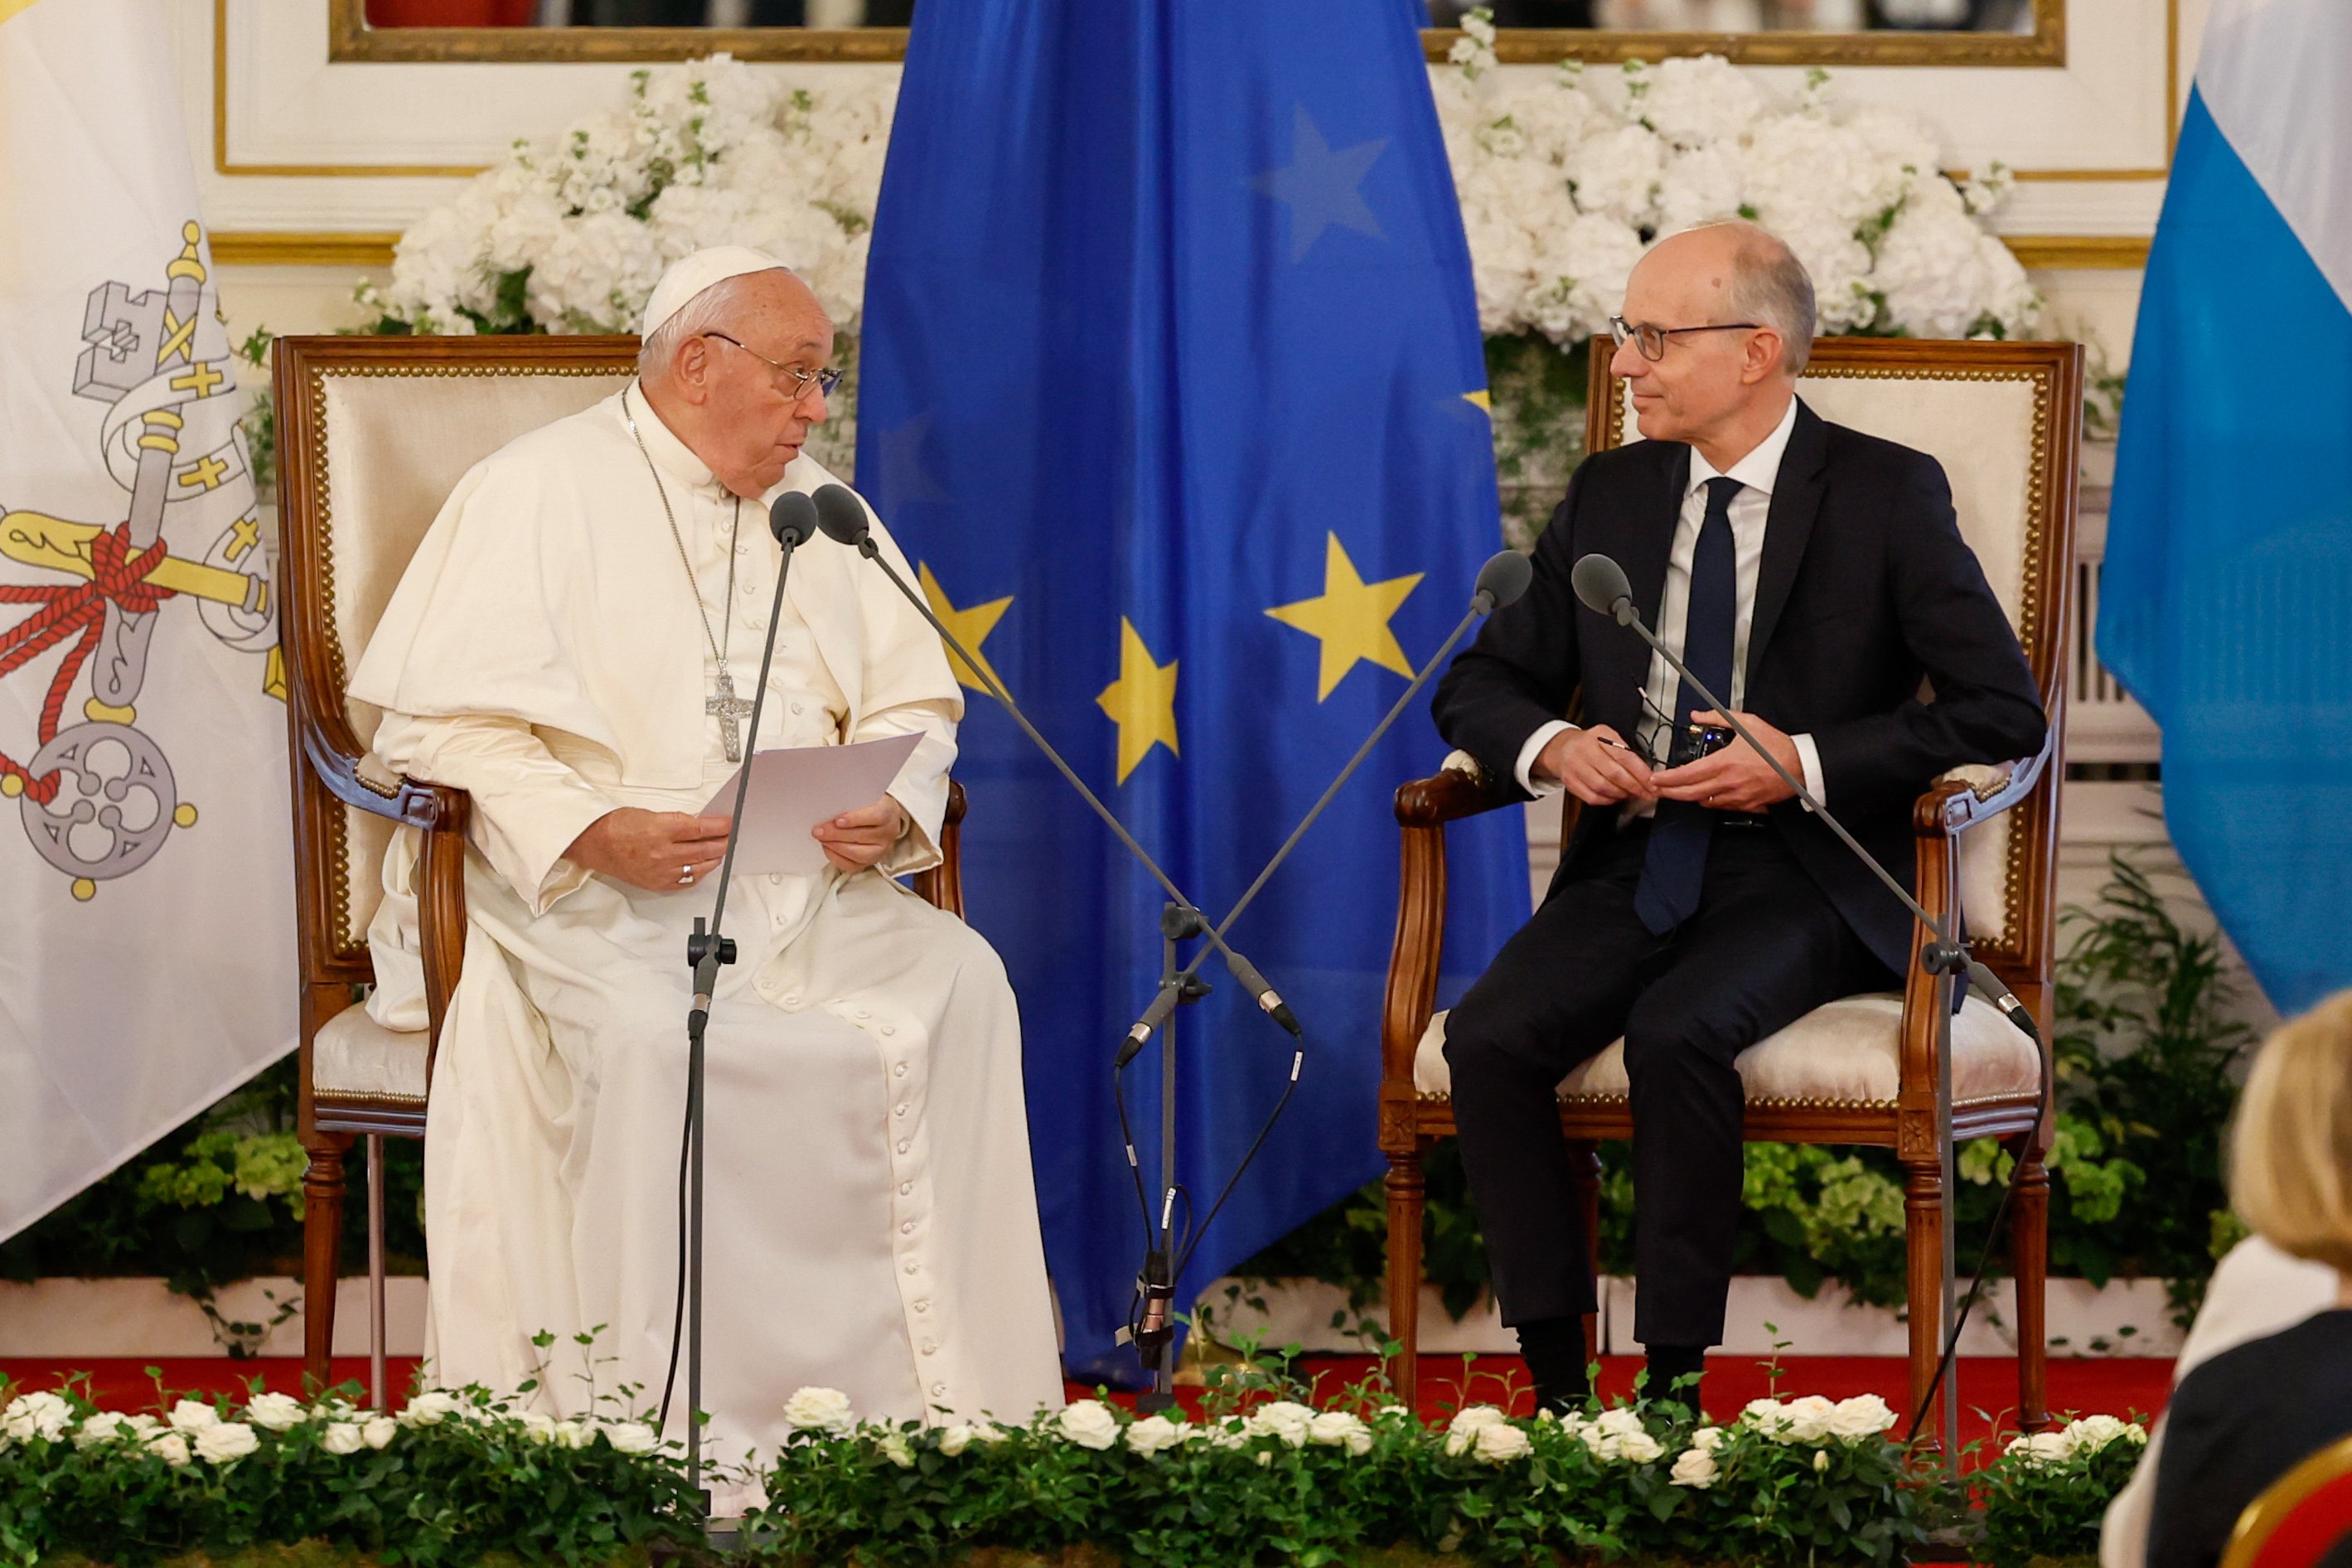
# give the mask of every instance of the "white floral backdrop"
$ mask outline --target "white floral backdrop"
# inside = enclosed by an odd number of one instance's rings
[[[1574,457],[1575,430],[1560,413],[1581,396],[1576,374],[1529,361],[1529,343],[1567,351],[1604,329],[1632,267],[1656,237],[1711,219],[1748,216],[1784,237],[1814,277],[1822,331],[1946,337],[2031,335],[2042,304],[2015,258],[1982,224],[2007,190],[2001,170],[1962,184],[1944,175],[1936,139],[1919,121],[1888,109],[1840,107],[1825,72],[1814,72],[1793,101],[1774,101],[1755,79],[1717,57],[1544,72],[1495,69],[1491,27],[1474,11],[1451,61],[1432,70],[1436,104],[1464,213],[1481,317],[1496,374],[1497,440],[1507,490],[1549,489]],[[895,75],[844,72],[839,88],[786,89],[750,66],[722,57],[635,72],[630,99],[543,142],[525,143],[402,237],[389,281],[360,290],[383,331],[630,331],[663,268],[698,246],[740,242],[769,250],[799,270],[853,342],[861,322],[865,263],[896,97]],[[845,459],[855,429],[845,406],[828,429],[821,457]]]

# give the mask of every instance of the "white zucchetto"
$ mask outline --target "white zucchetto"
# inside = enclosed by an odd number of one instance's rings
[[[650,337],[660,326],[704,289],[730,278],[773,269],[789,270],[783,262],[753,247],[730,245],[702,248],[679,258],[665,271],[647,300],[639,336]]]

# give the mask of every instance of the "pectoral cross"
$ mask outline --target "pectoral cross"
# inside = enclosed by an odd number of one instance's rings
[[[724,755],[728,762],[740,762],[742,753],[739,720],[752,713],[753,703],[736,695],[730,673],[722,667],[716,674],[714,695],[706,700],[706,712],[717,716],[720,726]]]

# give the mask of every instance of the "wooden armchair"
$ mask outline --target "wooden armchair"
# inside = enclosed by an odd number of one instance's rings
[[[345,1184],[344,1163],[354,1138],[368,1139],[371,1342],[379,1400],[383,1339],[383,1138],[424,1137],[436,1043],[460,971],[467,921],[463,881],[469,801],[463,792],[394,775],[367,752],[379,713],[347,698],[346,680],[425,531],[464,472],[512,438],[617,392],[635,373],[635,337],[320,337],[279,338],[273,374],[279,420],[280,521],[297,871],[301,1020],[299,1131],[307,1151],[304,1281],[306,1372],[322,1383],[329,1375]],[[394,1031],[375,1023],[358,998],[374,978],[367,934],[382,897],[382,863],[394,829],[420,831],[419,934],[430,1022],[425,1031]],[[962,913],[957,841],[965,799],[951,784],[941,843],[944,864],[915,879],[917,890],[937,907]]]
[[[2033,1012],[2046,1038],[2052,1026],[2055,863],[2066,679],[2063,631],[2073,583],[2082,358],[2075,344],[1962,342],[1839,338],[1818,341],[1799,393],[1823,417],[1933,453],[1951,480],[1959,524],[2026,647],[2051,722],[2043,755],[1947,774],[1916,802],[1916,896],[1933,912],[1962,911],[1977,953]],[[1937,1110],[1938,1008],[1948,1007],[1948,983],[1918,967],[1918,937],[1903,992],[1833,1002],[1742,1054],[1738,1065],[1747,1089],[1748,1141],[1867,1144],[1893,1148],[1906,1171],[1908,1339],[1913,1409],[1929,1401],[1938,1356],[1944,1221]],[[1379,1140],[1388,1158],[1388,1301],[1401,1387],[1414,1386],[1426,1151],[1454,1130],[1443,1049],[1444,1014],[1432,1016],[1444,935],[1445,824],[1504,804],[1503,793],[1451,758],[1446,772],[1400,787],[1394,805],[1402,834],[1400,910],[1383,1016]],[[2046,1135],[2035,1115],[2046,1072],[2026,1037],[1973,994],[1953,1024],[1953,1135],[2004,1138],[2021,1163],[2013,1225],[2021,1427],[2044,1423],[2044,1296],[2047,1219]],[[1597,1238],[1599,1140],[1632,1136],[1622,1042],[1580,1068],[1559,1086],[1562,1122],[1579,1154],[1580,1198]],[[1587,447],[1596,451],[1638,438],[1605,354],[1594,354]]]

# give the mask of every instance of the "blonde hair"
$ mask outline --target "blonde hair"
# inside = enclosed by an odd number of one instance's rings
[[[2284,1252],[2352,1274],[2352,990],[2336,994],[2274,1032],[2255,1058],[2239,1107],[2231,1164],[2231,1195],[2238,1213],[2255,1232]]]

